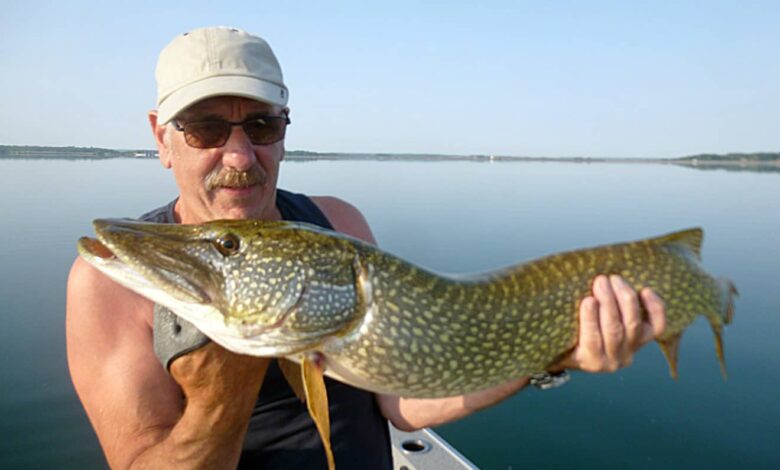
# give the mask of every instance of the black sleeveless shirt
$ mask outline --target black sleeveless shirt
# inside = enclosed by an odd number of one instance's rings
[[[238,467],[240,469],[327,469],[325,454],[319,435],[308,413],[305,404],[301,403],[287,383],[275,361],[271,361],[250,420]],[[349,386],[326,377],[325,381],[328,393],[331,427],[331,443],[338,470],[361,469],[393,469],[388,425],[386,420],[381,414],[373,394]],[[329,229],[334,229],[326,217],[307,196],[278,189],[276,204],[284,220],[307,222]],[[156,222],[175,223],[173,216],[174,202],[143,215],[142,219]]]

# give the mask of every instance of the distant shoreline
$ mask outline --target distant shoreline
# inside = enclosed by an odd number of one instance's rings
[[[288,161],[344,160],[351,161],[455,161],[508,162],[611,163],[636,164],[672,164],[695,168],[710,169],[720,168],[765,171],[780,171],[780,152],[733,153],[729,154],[703,154],[674,158],[611,158],[589,157],[534,157],[495,155],[390,154],[386,153],[344,153],[292,150],[286,152],[285,157]],[[120,150],[90,147],[7,146],[0,144],[0,159],[18,159],[41,160],[48,159],[71,160],[100,160],[118,158],[147,159],[157,159],[157,151],[145,149]]]

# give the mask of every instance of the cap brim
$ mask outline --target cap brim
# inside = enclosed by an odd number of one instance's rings
[[[191,84],[175,91],[158,104],[158,121],[160,125],[166,124],[170,121],[180,112],[195,103],[204,99],[216,96],[235,96],[248,98],[280,106],[286,106],[288,93],[286,88],[277,84],[251,77],[237,76],[223,76],[211,77]]]

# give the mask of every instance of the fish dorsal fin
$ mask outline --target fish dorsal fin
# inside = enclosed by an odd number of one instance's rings
[[[654,241],[659,244],[679,244],[691,249],[698,259],[701,259],[701,247],[703,239],[703,230],[698,227],[689,229],[668,234],[654,239]]]

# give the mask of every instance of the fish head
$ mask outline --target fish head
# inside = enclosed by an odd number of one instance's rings
[[[192,323],[205,334],[228,349],[237,352],[263,356],[281,356],[311,349],[333,335],[343,334],[359,315],[355,288],[356,278],[352,265],[354,247],[345,239],[332,236],[308,224],[285,222],[222,220],[196,225],[150,223],[127,219],[99,219],[93,222],[96,238],[80,238],[78,246],[79,254],[88,262],[121,284],[168,308]]]

